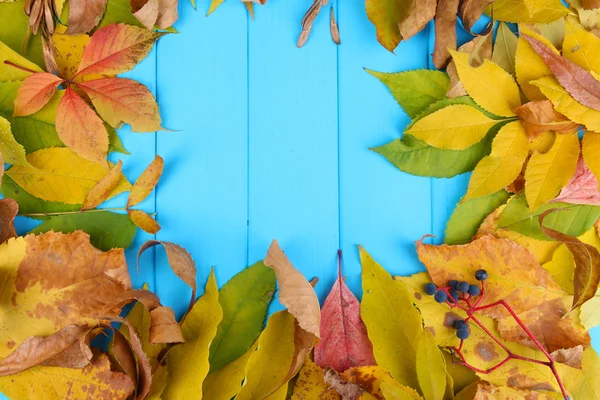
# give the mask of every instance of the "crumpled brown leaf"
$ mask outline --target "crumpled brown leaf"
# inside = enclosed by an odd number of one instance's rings
[[[437,0],[421,0],[419,1],[412,1],[408,11],[408,13],[404,20],[400,22],[400,32],[403,40],[407,40],[412,37],[425,28],[425,27],[435,16],[437,5]]]
[[[555,111],[552,102],[547,100],[529,102],[521,106],[517,107],[514,111],[521,120],[527,134],[530,139],[536,138],[543,133],[551,130],[560,133],[566,134],[575,132],[578,129],[579,125],[571,121],[563,115]]]
[[[131,0],[132,11],[135,17],[148,29],[154,29],[155,25],[159,29],[166,29],[172,26],[178,19],[178,0]]]
[[[14,220],[18,212],[18,203],[14,199],[10,198],[0,199],[0,243],[3,243],[9,239],[17,236],[14,226]]]
[[[575,347],[567,349],[563,349],[557,350],[551,353],[552,358],[557,362],[563,364],[570,366],[570,367],[580,369],[582,366],[584,347],[581,345]]]
[[[97,26],[103,16],[106,9],[107,0],[71,0],[69,3],[69,10],[68,27],[66,33],[72,35],[87,33]]]
[[[437,69],[442,69],[447,65],[451,57],[449,49],[455,50],[457,46],[456,25],[459,0],[444,0],[439,2],[435,17],[435,43],[433,55],[433,62]]]

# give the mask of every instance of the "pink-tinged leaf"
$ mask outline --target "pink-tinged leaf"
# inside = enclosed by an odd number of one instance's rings
[[[149,132],[161,129],[161,119],[158,110],[158,106],[152,93],[142,84],[133,80],[121,78],[104,78],[83,83],[79,85],[90,98],[98,114],[110,125],[117,128],[123,123],[130,124],[134,132]]]
[[[109,144],[108,135],[102,121],[83,99],[74,92],[72,88],[68,87],[58,105],[56,119],[56,130],[61,141],[78,155],[83,158],[100,164],[107,165],[106,158]]]
[[[366,328],[360,317],[360,306],[359,302],[346,285],[342,276],[340,267],[337,279],[322,308],[321,331],[321,340],[315,348],[314,357],[315,363],[324,369],[330,367],[341,373],[350,368],[359,366],[376,365],[372,345],[368,338]]]
[[[30,74],[22,83],[17,92],[14,105],[14,116],[23,116],[30,115],[40,110],[52,97],[63,80],[55,75],[44,72]]]
[[[69,35],[74,35],[88,32],[98,25],[104,14],[108,0],[69,0],[69,8],[68,27],[66,33]]]
[[[600,110],[600,83],[585,69],[571,61],[559,55],[545,44],[533,37],[523,34],[521,35],[531,46],[534,51],[541,57],[560,83],[569,94],[580,103],[585,106],[596,110]]]
[[[148,54],[156,40],[167,33],[165,32],[156,32],[140,27],[123,24],[112,24],[97,30],[91,38],[85,49],[81,62],[78,69],[77,75],[98,74],[113,75],[126,72],[130,70]]]
[[[575,173],[567,185],[562,190],[558,196],[552,201],[557,202],[562,202],[574,204],[600,205],[600,193],[598,189],[599,185],[598,180],[586,164],[582,156],[580,156],[578,162],[577,168]]]

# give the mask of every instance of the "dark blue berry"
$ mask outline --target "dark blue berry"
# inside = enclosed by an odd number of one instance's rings
[[[486,280],[488,278],[488,274],[486,270],[480,269],[481,270],[477,270],[475,274],[475,278],[480,281]]]
[[[470,295],[475,296],[479,295],[481,291],[480,290],[479,286],[472,284],[469,287],[468,292]]]
[[[447,295],[444,291],[440,290],[439,290],[435,293],[434,297],[435,301],[439,303],[443,303],[447,301]]]
[[[456,302],[458,299],[459,295],[457,291],[455,290],[451,290],[450,293],[451,298]]]
[[[457,330],[461,329],[466,328],[467,325],[465,321],[463,320],[456,320],[454,326]]]
[[[467,282],[463,281],[462,281],[458,283],[457,287],[457,291],[459,292],[466,293],[469,289],[469,285]]]
[[[437,289],[436,285],[430,282],[430,283],[425,284],[424,288],[424,292],[428,295],[433,295],[436,293]]]
[[[448,283],[449,286],[454,290],[456,290],[457,284],[458,286],[458,281],[456,280],[450,280]]]
[[[466,326],[462,328],[457,330],[457,337],[462,340],[464,340],[468,338],[470,334],[468,329]]]

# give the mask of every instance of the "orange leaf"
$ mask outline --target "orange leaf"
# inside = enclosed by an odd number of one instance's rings
[[[157,39],[166,34],[166,32],[156,32],[139,27],[123,24],[112,24],[97,30],[91,38],[85,49],[81,62],[78,69],[77,75],[88,74],[119,74],[130,70],[148,54]]]
[[[79,85],[90,98],[96,110],[103,120],[117,129],[123,123],[130,124],[134,132],[149,132],[161,129],[161,120],[158,110],[158,106],[153,95],[144,85],[130,79],[118,78],[105,78],[86,82]]]
[[[164,162],[160,156],[156,155],[151,164],[147,167],[134,184],[131,190],[126,207],[128,208],[137,205],[147,197],[152,191],[158,182],[163,170]]]
[[[106,200],[112,191],[117,185],[121,179],[122,163],[120,160],[88,193],[84,201],[82,208],[82,210],[86,210],[94,208]]]
[[[52,97],[63,80],[55,75],[44,72],[39,73],[33,73],[26,78],[18,89],[14,104],[14,116],[26,116],[34,113],[40,110]]]
[[[529,138],[534,138],[545,132],[551,130],[560,133],[572,133],[578,130],[579,124],[572,122],[565,116],[555,111],[552,103],[548,100],[541,101],[532,101],[518,107],[514,110],[521,121]]]
[[[56,119],[56,128],[58,135],[62,142],[74,151],[77,155],[90,161],[105,165],[109,142],[108,135],[102,121],[83,99],[81,99],[69,86],[58,105]]]
[[[129,217],[137,226],[146,232],[152,234],[156,234],[161,228],[159,224],[147,213],[141,210],[128,210]]]

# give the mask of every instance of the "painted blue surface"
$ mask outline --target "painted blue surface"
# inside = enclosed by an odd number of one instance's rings
[[[465,191],[469,176],[446,179],[418,178],[398,171],[369,149],[399,137],[408,120],[384,86],[363,70],[396,71],[431,67],[432,31],[428,29],[390,53],[376,42],[374,28],[365,15],[363,1],[334,1],[343,45],[335,46],[329,35],[329,9],[317,17],[310,39],[302,50],[295,47],[300,28],[300,19],[312,1],[270,0],[265,7],[256,7],[256,21],[251,21],[241,3],[229,0],[207,19],[204,14],[208,2],[199,2],[197,12],[184,0],[180,3],[179,34],[162,37],[149,57],[128,75],[148,85],[157,96],[165,126],[173,131],[145,135],[122,130],[121,136],[132,156],[122,156],[125,174],[133,181],[158,153],[165,159],[165,172],[155,193],[141,205],[147,212],[155,212],[162,229],[155,238],[178,243],[188,249],[196,261],[200,286],[213,265],[220,285],[246,266],[262,259],[272,239],[276,237],[296,267],[309,278],[320,277],[316,290],[323,301],[336,275],[336,251],[341,247],[344,255],[344,274],[351,289],[360,296],[360,268],[357,245],[362,244],[391,274],[410,274],[424,269],[416,257],[414,241],[431,232],[442,239],[445,225],[456,203]],[[142,259],[140,276],[135,270],[135,255],[140,244],[152,236],[138,232],[134,245],[127,252],[135,286],[147,282],[180,316],[189,302],[190,290],[169,270],[163,250],[148,250]],[[121,197],[112,201],[121,206],[125,201]],[[22,229],[29,222],[19,221]]]

